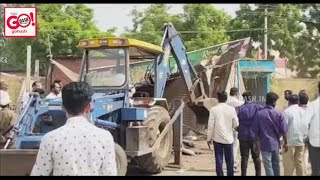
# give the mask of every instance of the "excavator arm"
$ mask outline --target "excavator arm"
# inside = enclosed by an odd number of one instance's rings
[[[186,89],[189,94],[189,100],[192,104],[197,105],[199,101],[203,100],[207,97],[205,93],[203,84],[192,65],[191,62],[186,53],[186,49],[184,45],[183,41],[180,35],[176,30],[172,23],[167,23],[165,27],[163,38],[161,46],[165,49],[163,54],[159,56],[155,62],[153,71],[154,71],[155,80],[154,87],[155,85],[154,92],[154,96],[157,98],[162,98],[163,96],[166,84],[167,78],[170,74],[169,59],[170,52],[172,54],[179,70],[179,72],[184,81],[184,85]],[[199,93],[195,93],[197,89]]]

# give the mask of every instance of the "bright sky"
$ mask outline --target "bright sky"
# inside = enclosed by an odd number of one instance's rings
[[[108,29],[114,27],[118,27],[117,34],[119,34],[123,32],[125,27],[133,28],[132,27],[132,17],[128,15],[132,10],[136,8],[138,10],[143,10],[149,7],[152,4],[87,4],[85,5],[93,9],[94,9],[95,14],[94,18],[97,25],[100,29],[104,31]],[[239,9],[240,8],[240,4],[211,4],[216,7],[223,10],[229,14],[233,17],[235,16],[235,11]],[[182,8],[183,4],[168,4],[168,5],[172,6],[171,11],[174,15],[176,13],[180,13],[184,10]]]

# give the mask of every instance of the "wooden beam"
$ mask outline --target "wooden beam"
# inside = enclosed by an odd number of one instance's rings
[[[51,63],[63,71],[68,78],[73,81],[78,81],[79,79],[79,75],[75,73],[68,68],[54,60],[51,60]]]

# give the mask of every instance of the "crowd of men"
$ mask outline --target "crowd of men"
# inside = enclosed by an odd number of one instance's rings
[[[316,100],[309,102],[308,93],[304,90],[294,95],[291,90],[285,91],[285,97],[288,102],[288,107],[282,112],[275,108],[279,96],[275,93],[271,92],[266,95],[265,105],[256,104],[252,102],[253,94],[249,91],[242,94],[244,101],[239,100],[239,93],[237,88],[231,88],[229,95],[224,91],[216,93],[219,103],[211,108],[208,123],[208,133],[207,142],[214,145],[216,172],[218,176],[223,176],[223,159],[225,159],[227,168],[227,175],[232,177],[239,164],[237,155],[240,148],[241,162],[241,175],[246,176],[250,152],[254,163],[256,176],[261,176],[261,159],[267,176],[280,176],[280,153],[283,157],[284,175],[293,175],[294,169],[297,175],[306,175],[307,161],[311,162],[312,175],[320,176],[320,135],[319,131],[320,125],[320,96]],[[86,121],[91,109],[90,105],[92,93],[90,85],[84,82],[72,82],[63,87],[60,81],[54,81],[51,87],[51,92],[45,97],[40,83],[35,81],[32,85],[32,91],[37,92],[44,98],[62,97],[63,106],[68,118],[67,123],[61,127],[46,134],[41,142],[36,161],[31,174],[36,175],[87,175],[117,175],[113,136],[107,131],[102,130]],[[6,136],[14,124],[17,115],[8,107],[11,101],[7,91],[9,86],[4,82],[0,82],[0,142],[2,146],[6,140]],[[23,104],[28,101],[28,93],[23,100]],[[308,150],[309,158],[304,158]],[[320,95],[320,81],[318,87]]]
[[[241,175],[246,177],[249,155],[251,154],[254,164],[256,176],[261,176],[261,159],[267,176],[280,176],[280,154],[283,158],[284,175],[288,176],[292,176],[295,170],[297,176],[307,175],[307,168],[310,160],[313,176],[320,176],[320,136],[319,132],[320,124],[320,96],[314,101],[310,102],[309,97],[306,91],[302,90],[297,94],[293,94],[291,90],[285,90],[285,99],[289,102],[283,113],[275,108],[279,97],[276,93],[270,92],[266,95],[266,101],[264,105],[258,104],[252,102],[253,94],[249,91],[242,94],[244,102],[240,100],[237,88],[231,88],[229,95],[223,91],[217,93],[219,104],[211,108],[208,123],[208,133],[207,140],[210,145],[213,141],[214,148],[216,171],[218,176],[223,176],[223,158],[225,158],[227,169],[227,175],[232,176],[239,165],[237,155],[240,146],[241,164]],[[320,95],[320,81],[317,87]]]
[[[42,98],[50,99],[54,98],[61,97],[63,102],[62,106],[66,113],[68,119],[66,124],[56,129],[45,134],[41,142],[36,161],[32,170],[31,175],[106,175],[117,175],[114,143],[112,135],[107,131],[101,129],[90,123],[87,119],[91,109],[91,101],[92,91],[90,85],[84,82],[73,82],[68,84],[62,88],[62,82],[57,80],[52,83],[51,88],[51,92],[46,96],[39,81],[35,81],[32,85],[32,92],[38,92]],[[17,118],[16,113],[8,107],[11,102],[8,92],[8,85],[4,82],[0,82],[0,116],[1,148],[3,148],[10,131],[14,125]],[[22,110],[30,98],[28,92],[23,96],[22,105]]]
[[[0,83],[0,149],[3,148],[9,135],[9,131],[11,130],[15,123],[17,119],[18,113],[16,112],[22,111],[25,107],[30,97],[30,93],[26,91],[23,95],[21,102],[20,110],[19,111],[15,111],[11,108],[10,104],[11,106],[12,101],[8,92],[9,88],[10,88],[6,82],[2,81]],[[31,92],[37,92],[42,98],[51,99],[61,97],[61,94],[62,84],[60,80],[55,80],[51,85],[50,89],[52,90],[46,96],[45,92],[42,88],[42,84],[38,81],[34,81],[32,84]]]

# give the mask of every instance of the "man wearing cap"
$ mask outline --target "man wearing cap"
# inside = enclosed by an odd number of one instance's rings
[[[0,148],[1,150],[4,146],[6,141],[6,137],[14,125],[15,122],[17,117],[16,113],[14,111],[10,110],[9,105],[11,102],[9,95],[6,93],[0,93],[0,108],[1,106],[0,115]]]

